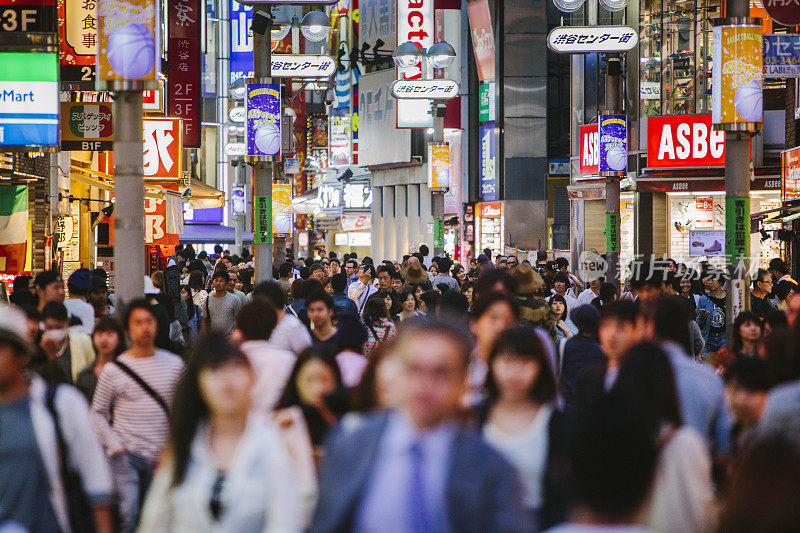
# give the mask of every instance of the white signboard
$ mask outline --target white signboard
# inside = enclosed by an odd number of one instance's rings
[[[443,100],[450,99],[458,95],[458,84],[453,80],[433,79],[431,80],[399,80],[394,82],[391,87],[392,94],[395,98],[402,99],[420,99]]]
[[[230,109],[228,113],[229,118],[232,122],[237,123],[244,123],[246,116],[246,108],[242,106],[238,106]]]
[[[393,68],[361,76],[359,80],[359,165],[364,166],[403,162],[409,162],[411,158],[411,135],[409,130],[396,129],[396,105],[398,101],[391,96],[389,85],[396,80]]]
[[[358,4],[359,18],[358,34],[362,43],[367,43],[372,47],[380,38],[385,44],[381,50],[393,50],[396,42],[397,28],[396,14],[397,10],[397,0],[360,0]]]
[[[584,27],[576,26],[569,27],[563,26],[553,29],[548,35],[547,43],[549,48],[556,53],[573,54],[602,53],[617,53],[626,52],[635,47],[638,41],[638,35],[634,29],[624,26],[588,26]]]
[[[640,99],[645,100],[660,100],[661,96],[661,82],[640,81]]]
[[[273,54],[271,64],[271,76],[277,78],[292,78],[309,79],[330,78],[336,71],[336,62],[332,57],[325,55],[304,55],[282,54]]]
[[[243,142],[232,142],[226,144],[224,150],[226,155],[232,157],[246,156],[246,144]]]

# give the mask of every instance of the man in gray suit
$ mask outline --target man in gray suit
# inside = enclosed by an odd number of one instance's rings
[[[405,331],[398,340],[397,351],[403,366],[398,385],[399,409],[369,417],[362,426],[348,432],[341,429],[330,438],[321,472],[319,501],[311,531],[315,533],[392,531],[400,533],[491,532],[523,532],[532,529],[524,514],[519,481],[515,470],[477,435],[462,427],[459,421],[472,343],[458,330],[446,324],[428,322]]]

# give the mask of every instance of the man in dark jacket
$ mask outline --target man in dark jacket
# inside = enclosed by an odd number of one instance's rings
[[[565,408],[570,409],[575,408],[577,400],[579,378],[586,369],[605,364],[605,358],[598,341],[598,334],[600,318],[600,312],[594,305],[588,304],[577,307],[571,311],[570,318],[578,329],[578,334],[567,340],[563,348],[563,352],[559,354],[560,382]]]

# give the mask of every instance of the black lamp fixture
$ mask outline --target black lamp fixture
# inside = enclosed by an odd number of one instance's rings
[[[347,168],[337,179],[339,180],[337,181],[346,182],[344,183],[350,182],[353,176],[353,171],[349,168]]]
[[[761,236],[761,242],[763,242],[771,238],[771,235],[765,230],[763,226],[762,226],[759,231]]]

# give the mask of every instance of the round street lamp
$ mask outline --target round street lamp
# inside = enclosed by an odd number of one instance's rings
[[[230,85],[229,90],[230,96],[237,100],[244,100],[246,93],[246,87],[245,82],[243,77],[238,77],[234,83]]]
[[[408,68],[412,67],[421,61],[423,55],[419,46],[415,43],[410,41],[406,41],[398,46],[392,54],[392,58],[397,67],[402,68]]]
[[[300,27],[300,29],[305,38],[313,42],[321,42],[326,38],[330,30],[330,20],[327,15],[320,11],[311,11],[303,17]]]
[[[560,11],[565,12],[573,12],[578,10],[583,4],[585,0],[554,0],[554,4]]]
[[[600,4],[608,10],[608,11],[615,12],[625,9],[628,3],[628,0],[600,0]]]
[[[445,68],[452,64],[456,56],[456,52],[452,46],[446,41],[442,41],[432,45],[428,50],[426,55],[429,62],[434,68]]]
[[[273,42],[282,40],[287,36],[291,29],[291,22],[286,15],[282,13],[278,13],[272,17],[271,40]]]

